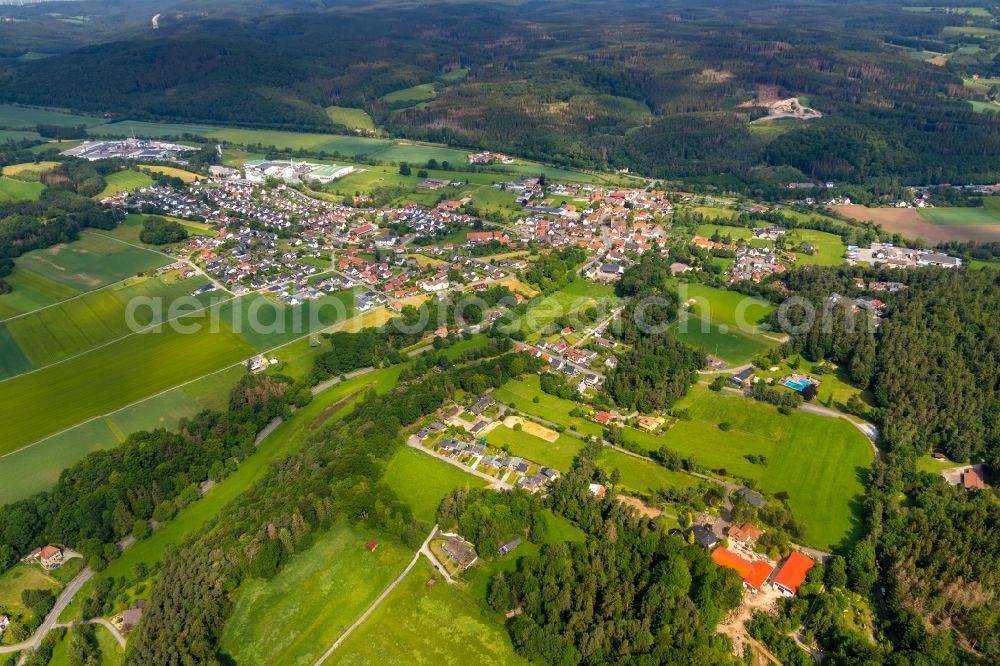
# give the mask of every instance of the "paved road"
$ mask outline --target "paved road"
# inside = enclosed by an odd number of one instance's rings
[[[439,526],[435,525],[408,565],[403,571],[375,600],[354,623],[347,628],[341,635],[313,665],[318,666],[324,663],[341,644],[376,610],[414,567],[431,539],[437,532]]]
[[[0,654],[8,653],[37,648],[47,633],[57,626],[65,626],[58,624],[58,618],[79,590],[95,573],[87,566],[70,582],[59,596],[54,606],[41,625],[30,639],[21,643],[0,647]]]
[[[110,632],[113,637],[119,644],[123,650],[126,648],[126,639],[117,628],[109,621],[103,618],[96,618],[87,621],[87,624],[98,624],[106,628]]]

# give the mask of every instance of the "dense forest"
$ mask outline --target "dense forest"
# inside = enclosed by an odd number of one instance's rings
[[[489,606],[499,614],[521,609],[507,624],[511,639],[518,652],[529,659],[551,664],[664,663],[717,664],[734,663],[728,640],[715,634],[716,624],[741,600],[742,584],[734,572],[714,566],[705,551],[663,531],[651,519],[639,517],[633,509],[616,501],[612,492],[600,501],[588,489],[588,483],[605,479],[593,462],[602,445],[590,444],[578,455],[569,474],[557,481],[547,503],[555,513],[573,520],[587,532],[585,541],[543,545],[538,556],[523,557],[516,571],[497,573],[489,583]],[[458,507],[455,500],[442,509],[442,519],[455,515],[464,536],[479,539],[484,508],[475,500]],[[529,511],[519,512],[528,535]],[[510,512],[514,528],[520,524],[514,511]]]
[[[217,653],[218,640],[233,604],[232,593],[244,579],[272,577],[291,556],[310,547],[315,537],[340,516],[393,533],[410,546],[419,546],[430,527],[414,519],[408,505],[398,499],[392,489],[380,482],[385,462],[402,443],[401,430],[439,407],[458,390],[474,392],[498,385],[535,367],[536,362],[521,355],[507,354],[494,359],[458,365],[446,370],[430,369],[422,376],[403,381],[386,395],[370,394],[349,416],[315,434],[300,450],[274,466],[236,502],[226,506],[210,525],[176,554],[167,559],[141,625],[127,656],[127,664],[191,663],[221,664],[229,658]]]
[[[679,298],[676,290],[666,286],[670,274],[668,260],[652,253],[645,253],[638,263],[626,270],[616,287],[619,295],[630,298],[615,325],[616,335],[632,348],[628,353],[620,355],[618,364],[608,375],[606,389],[617,405],[624,409],[636,409],[647,413],[668,408],[687,391],[696,370],[704,366],[706,361],[703,351],[692,349],[669,332],[669,326],[676,320]]]
[[[7,31],[33,34],[35,48],[61,55],[20,61],[0,48],[0,100],[65,107],[135,119],[162,119],[303,130],[350,131],[332,122],[324,110],[330,104],[365,109],[389,134],[502,151],[550,162],[597,168],[627,168],[650,176],[689,179],[776,197],[788,181],[911,183],[997,182],[1000,173],[994,157],[1000,150],[1000,113],[975,113],[966,100],[978,94],[961,82],[967,76],[995,77],[1000,71],[990,18],[966,14],[904,11],[893,1],[839,3],[805,0],[760,5],[749,0],[694,6],[685,1],[608,4],[586,0],[555,6],[471,2],[370,7],[286,0],[274,4],[215,2],[211,16],[162,6],[158,31],[141,35],[131,21],[116,15],[124,29],[113,43],[104,28],[111,19],[93,7],[93,37],[63,35],[65,27],[36,13]],[[767,114],[767,104],[797,95],[824,115],[808,121],[750,124]],[[418,85],[434,86],[426,98],[407,101],[386,95]],[[952,55],[942,66],[916,58],[923,50]],[[65,54],[67,43],[83,47]],[[51,24],[51,38],[38,26]]]

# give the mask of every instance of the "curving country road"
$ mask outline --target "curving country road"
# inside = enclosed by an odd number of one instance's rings
[[[94,571],[87,566],[69,583],[57,599],[55,605],[32,637],[26,641],[17,644],[0,647],[0,654],[8,653],[37,648],[47,633],[58,626],[67,626],[58,624],[58,618],[82,586],[94,575]]]
[[[398,577],[381,593],[356,621],[345,630],[341,635],[315,662],[314,666],[321,666],[343,642],[352,633],[364,622],[402,581],[416,564],[431,540],[438,530],[438,525],[435,525],[408,565]]]

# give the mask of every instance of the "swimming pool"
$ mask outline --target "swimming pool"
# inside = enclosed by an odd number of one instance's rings
[[[792,378],[784,380],[783,384],[788,387],[800,392],[804,391],[804,389],[812,383],[809,379],[802,377],[792,379]]]

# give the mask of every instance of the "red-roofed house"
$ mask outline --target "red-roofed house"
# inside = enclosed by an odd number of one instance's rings
[[[748,522],[741,527],[735,526],[729,527],[728,535],[731,539],[737,541],[746,546],[749,546],[763,535],[763,531]]]
[[[793,551],[781,567],[772,583],[775,588],[785,596],[795,596],[800,585],[804,582],[809,571],[814,565],[814,560],[797,551]]]
[[[984,489],[985,485],[983,477],[979,470],[975,468],[970,468],[961,473],[961,480],[964,488],[968,490],[975,489]]]
[[[611,422],[614,416],[611,412],[603,411],[599,411],[594,415],[594,419],[598,424],[606,425]]]
[[[725,548],[716,548],[712,553],[713,560],[720,566],[735,570],[742,578],[745,586],[755,594],[767,580],[773,570],[766,562],[759,560],[752,562],[741,557]]]

